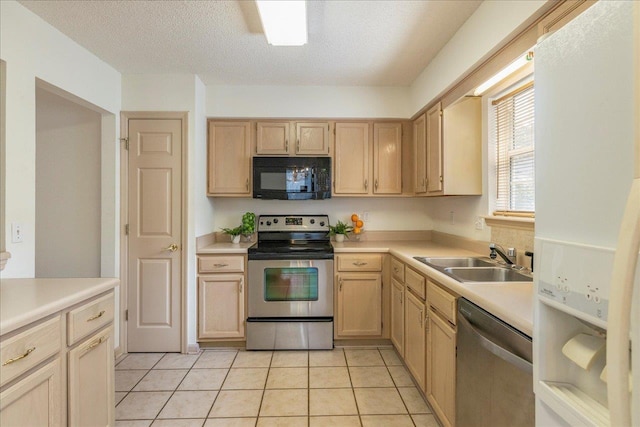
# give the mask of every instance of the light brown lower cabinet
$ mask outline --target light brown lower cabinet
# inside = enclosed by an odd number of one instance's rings
[[[199,317],[198,334],[199,338],[245,338],[245,315],[244,311],[245,297],[244,274],[219,274],[208,276],[200,276],[198,281]]]
[[[7,389],[0,394],[0,426],[43,426],[54,427],[63,426],[61,412],[64,402],[62,394],[61,377],[61,367],[60,356]]]
[[[405,288],[404,284],[400,282],[396,279],[392,277],[391,282],[391,302],[390,306],[391,314],[391,329],[390,338],[392,343],[401,357],[404,357],[404,298]]]
[[[69,352],[68,415],[68,425],[73,426],[115,426],[114,411],[114,375],[113,328],[111,327],[90,337]]]
[[[337,337],[358,337],[362,336],[377,337],[382,336],[382,278],[380,273],[340,273],[337,278]]]
[[[404,324],[405,328],[405,349],[404,360],[407,367],[421,389],[425,391],[425,370],[426,366],[425,361],[425,317],[426,313],[425,302],[418,298],[410,291],[405,291],[405,320]]]
[[[450,323],[442,318],[439,314],[430,307],[428,317],[427,350],[427,380],[426,395],[429,402],[439,419],[445,427],[455,426],[455,394],[456,374],[455,370],[456,358],[456,330]]]

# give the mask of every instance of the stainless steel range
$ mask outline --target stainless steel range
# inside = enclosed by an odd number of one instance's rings
[[[328,238],[329,224],[328,215],[261,215],[258,222],[258,243],[248,250],[248,292],[247,349],[253,350],[272,349],[333,349],[333,249]]]

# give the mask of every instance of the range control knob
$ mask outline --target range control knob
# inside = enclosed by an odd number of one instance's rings
[[[276,218],[274,218],[273,221],[274,224],[277,224],[278,223],[278,219]]]
[[[310,219],[310,224],[315,224],[315,219],[311,218],[313,219]]]
[[[325,222],[323,221],[321,221],[320,224],[321,227],[324,227],[325,226]]]
[[[266,224],[268,226],[272,225],[271,224],[271,221],[267,221]]]

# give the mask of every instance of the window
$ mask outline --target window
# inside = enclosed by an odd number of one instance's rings
[[[534,144],[534,87],[532,81],[493,101],[495,122],[496,158],[496,171],[497,191],[495,215],[505,215],[533,217],[535,209]]]

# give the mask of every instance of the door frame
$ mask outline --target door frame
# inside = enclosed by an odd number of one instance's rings
[[[168,119],[181,120],[182,141],[181,156],[181,239],[180,243],[181,249],[180,264],[181,268],[180,283],[180,296],[181,300],[179,306],[181,310],[180,341],[181,353],[187,353],[187,292],[188,240],[187,236],[188,226],[186,219],[188,215],[188,175],[187,171],[188,149],[188,130],[189,112],[121,111],[120,118],[120,250],[120,279],[119,312],[120,325],[119,346],[116,352],[116,358],[128,352],[126,311],[128,306],[128,237],[125,233],[125,226],[128,222],[129,208],[128,204],[129,188],[128,163],[128,151],[122,143],[124,138],[128,138],[128,119],[142,119],[155,120]]]

